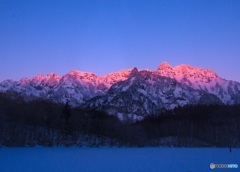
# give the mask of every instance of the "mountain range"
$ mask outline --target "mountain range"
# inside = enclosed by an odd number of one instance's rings
[[[136,120],[140,120],[146,116],[157,114],[163,110],[173,109],[179,106],[201,104],[225,104],[229,105],[236,104],[240,104],[240,83],[224,79],[217,75],[214,71],[207,69],[203,69],[184,64],[173,67],[166,62],[164,62],[158,66],[157,70],[140,70],[136,68],[128,69],[115,72],[102,76],[98,76],[93,73],[74,70],[63,76],[53,73],[49,74],[45,76],[41,74],[31,78],[23,78],[19,81],[14,81],[9,79],[0,83],[0,92],[14,99],[17,95],[23,97],[25,101],[30,101],[38,99],[42,99],[53,102],[62,103],[69,101],[70,105],[75,107],[90,108],[106,111],[108,114],[117,116],[120,120],[126,120],[131,119]]]

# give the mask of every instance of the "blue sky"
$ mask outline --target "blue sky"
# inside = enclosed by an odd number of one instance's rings
[[[233,80],[240,81],[239,67],[240,61],[240,0],[144,0],[66,0],[0,0],[0,81],[9,78],[17,80],[23,77],[32,77],[40,73],[45,74],[53,72],[63,75],[73,69],[92,72],[101,75],[127,68],[136,67],[140,69],[148,68],[154,70],[161,62],[166,61],[174,66],[180,64],[188,64],[199,67],[212,69],[224,78]]]

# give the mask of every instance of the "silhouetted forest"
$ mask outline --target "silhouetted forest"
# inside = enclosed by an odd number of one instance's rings
[[[42,100],[38,100],[30,102],[25,102],[20,96],[13,99],[8,95],[0,94],[0,146],[5,146],[9,147],[16,146],[34,146],[38,145],[45,146],[90,146],[94,147],[105,146],[169,146],[203,147],[205,146],[212,147],[224,147],[229,146],[236,147],[240,147],[240,105],[229,106],[221,105],[200,105],[180,107],[170,111],[160,112],[156,115],[146,117],[144,120],[136,122],[122,122],[117,117],[109,115],[102,111],[91,109],[71,108],[68,103],[64,104],[56,104]]]

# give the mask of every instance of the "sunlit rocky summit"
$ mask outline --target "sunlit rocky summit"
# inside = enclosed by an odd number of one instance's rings
[[[31,78],[24,78],[19,81],[6,80],[0,83],[0,92],[14,98],[18,96],[24,97],[25,101],[31,101],[37,99],[42,99],[58,103],[65,103],[67,99],[73,107],[92,108],[106,111],[110,114],[118,116],[118,118],[123,120],[128,118],[137,119],[141,119],[146,116],[156,114],[160,111],[190,104],[240,104],[240,83],[224,79],[217,75],[214,71],[207,69],[203,69],[184,64],[173,67],[165,61],[159,65],[157,70],[141,70],[134,68],[108,74],[104,76],[98,76],[92,73],[73,70],[63,76],[53,73],[49,74],[45,76],[41,75]]]

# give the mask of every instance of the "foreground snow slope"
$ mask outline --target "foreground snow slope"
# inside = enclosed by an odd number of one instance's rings
[[[53,172],[58,170],[63,172],[68,171],[75,172],[73,171],[95,172],[106,171],[123,172],[127,171],[136,172],[134,171],[143,172],[156,172],[154,171],[163,172],[174,172],[178,171],[187,172],[204,172],[213,171],[209,168],[210,163],[221,164],[236,164],[240,165],[240,149],[233,149],[231,154],[227,148],[0,148],[0,168],[2,172],[21,171],[28,172],[49,171]],[[239,171],[239,167],[238,169],[214,169],[217,171]]]

